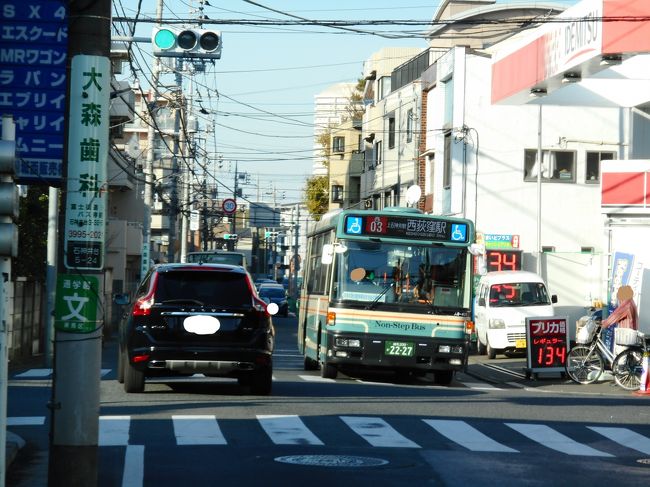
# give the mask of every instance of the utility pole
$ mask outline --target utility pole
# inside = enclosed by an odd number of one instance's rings
[[[233,199],[237,202],[238,190],[238,163],[239,162],[235,161],[234,186],[233,195]],[[236,210],[231,214],[231,218],[230,233],[236,236]],[[235,250],[237,240],[229,240],[227,244],[228,246],[228,250]]]
[[[170,202],[168,215],[169,221],[168,254],[167,258],[168,262],[175,262],[177,233],[177,216],[179,212],[178,181],[180,174],[178,159],[181,148],[180,140],[181,128],[181,113],[184,109],[184,104],[182,94],[182,77],[183,61],[179,59],[177,62],[175,73],[176,91],[174,99],[175,109],[173,143],[171,189]],[[182,117],[186,120],[188,117]]]
[[[294,221],[294,239],[293,266],[293,273],[292,296],[295,301],[298,297],[298,282],[299,260],[299,250],[300,208],[299,204],[296,204],[296,217]]]
[[[109,110],[111,70],[110,54],[111,38],[111,0],[97,0],[93,2],[69,2],[67,78],[68,88],[62,197],[64,211],[60,234],[55,316],[54,359],[51,400],[48,406],[51,410],[48,485],[52,487],[92,487],[98,484],[98,455],[101,349],[103,323],[100,282],[103,275],[107,204],[106,171],[109,148]],[[79,208],[93,208],[94,216],[90,219]]]
[[[153,164],[155,156],[154,144],[156,135],[155,110],[158,98],[158,88],[160,72],[160,61],[158,57],[154,57],[152,71],[151,91],[152,97],[148,103],[148,112],[150,116],[148,130],[147,155],[144,168],[144,175],[145,179],[144,194],[143,241],[141,260],[141,277],[144,277],[150,266],[151,236],[151,221],[153,201],[152,187],[153,185]],[[157,0],[156,13],[156,21],[158,25],[162,25],[163,4],[163,0]]]

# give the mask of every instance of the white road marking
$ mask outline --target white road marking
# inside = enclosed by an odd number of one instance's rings
[[[220,429],[215,415],[172,415],[173,426],[177,445],[225,445],[227,442]]]
[[[503,390],[499,388],[494,386],[487,383],[467,382],[462,382],[462,384],[471,389],[476,390]]]
[[[128,445],[129,442],[130,416],[99,416],[99,433],[98,446],[121,446]]]
[[[122,487],[142,487],[144,475],[144,451],[145,447],[142,445],[130,445],[126,447],[123,475],[122,480]]]
[[[303,375],[299,375],[299,379],[309,382],[320,382],[333,383],[337,381],[335,379],[331,379],[323,378],[319,376]]]
[[[497,452],[505,452],[518,453],[518,451],[502,444],[490,438],[478,430],[463,421],[455,420],[431,420],[426,419],[422,420],[441,434],[458,444],[472,451]]]
[[[596,427],[589,426],[588,428],[627,448],[636,450],[645,454],[650,454],[650,439],[640,434],[626,428],[614,427]]]
[[[398,433],[394,428],[381,418],[371,417],[341,416],[340,418],[356,433],[366,440],[373,446],[380,447],[420,448],[419,445]]]
[[[46,378],[52,376],[53,369],[49,368],[33,368],[35,369],[30,369],[18,374],[14,375],[14,378]],[[104,376],[111,372],[112,369],[100,369],[100,375]]]
[[[49,368],[36,368],[34,369],[30,369],[14,376],[16,378],[38,378],[49,377],[52,373],[53,369]]]
[[[571,455],[593,456],[600,457],[611,457],[611,455],[578,442],[545,425],[535,424],[527,424],[505,423],[506,425],[532,440],[542,445],[554,450]]]
[[[311,432],[297,415],[257,415],[257,419],[262,427],[273,442],[279,445],[323,445],[323,442],[315,435]]]

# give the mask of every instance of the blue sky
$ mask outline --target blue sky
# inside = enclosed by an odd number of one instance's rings
[[[222,32],[223,44],[222,58],[206,68],[206,73],[195,76],[195,93],[201,100],[200,106],[211,114],[200,118],[201,127],[214,126],[214,132],[201,134],[201,142],[208,152],[212,161],[222,159],[221,169],[215,161],[209,166],[220,180],[225,194],[232,185],[235,161],[239,172],[249,172],[252,184],[245,186],[244,193],[253,201],[269,201],[275,194],[277,203],[295,201],[301,198],[305,178],[311,173],[312,165],[314,96],[333,84],[344,81],[356,81],[361,75],[364,60],[383,47],[397,46],[426,47],[426,41],[421,38],[388,39],[377,35],[363,35],[324,27],[294,26],[225,25],[220,23],[220,19],[289,19],[293,16],[323,20],[378,20],[401,19],[429,21],[442,1],[405,0],[261,0],[254,2],[239,0],[208,0],[209,4],[203,7],[203,15],[209,16],[206,26]],[[165,0],[163,20],[194,19],[198,16],[199,0]],[[151,67],[150,46],[139,44],[143,51],[138,76],[144,86]],[[114,15],[133,17],[136,13],[134,0],[114,0]],[[139,18],[155,18],[156,0],[143,0]],[[136,36],[149,36],[153,24],[139,23]],[[424,30],[423,26],[399,26],[392,32],[406,34],[405,30]],[[555,0],[536,4],[575,4],[574,0]],[[356,26],[351,28],[377,32],[378,26]],[[498,3],[522,4],[522,0],[503,0]],[[162,77],[163,84],[172,84],[173,76]],[[263,7],[286,13],[273,12]]]

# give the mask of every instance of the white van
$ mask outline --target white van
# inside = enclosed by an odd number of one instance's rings
[[[494,359],[497,353],[510,352],[524,352],[526,348],[526,335],[525,326],[527,317],[541,317],[554,316],[554,310],[552,304],[557,302],[557,296],[549,296],[546,286],[542,278],[535,273],[524,271],[502,271],[498,272],[490,272],[481,277],[477,291],[474,314],[477,337],[477,343],[478,353],[482,355],[486,353],[490,359]]]

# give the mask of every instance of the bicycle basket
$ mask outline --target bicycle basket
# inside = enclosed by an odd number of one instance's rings
[[[638,334],[637,330],[626,328],[617,327],[615,330],[615,341],[616,345],[627,346],[636,345],[638,340]]]
[[[596,331],[598,327],[598,323],[590,317],[586,317],[587,319],[584,317],[578,320],[578,329],[576,335],[576,342],[579,344],[586,344],[591,343],[594,337]]]

